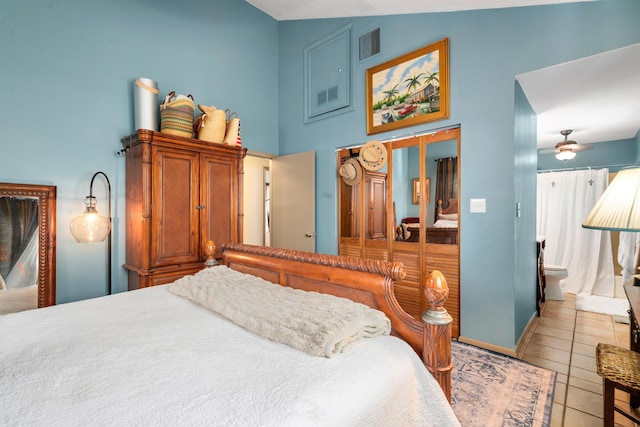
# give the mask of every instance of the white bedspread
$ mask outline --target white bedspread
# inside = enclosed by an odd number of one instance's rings
[[[438,385],[409,346],[397,338],[388,336],[359,341],[348,351],[333,359],[311,356],[281,344],[256,336],[206,309],[170,293],[165,285],[91,300],[0,316],[0,425],[5,426],[193,426],[438,426],[459,425]]]

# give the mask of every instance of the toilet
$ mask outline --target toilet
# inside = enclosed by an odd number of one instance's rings
[[[545,299],[550,300],[564,300],[562,290],[560,285],[560,281],[568,277],[568,272],[567,267],[548,264],[544,264],[544,273],[546,285],[545,288]]]

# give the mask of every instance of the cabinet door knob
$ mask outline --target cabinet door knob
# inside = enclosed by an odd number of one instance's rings
[[[196,205],[196,209],[200,210],[205,208],[205,205]]]

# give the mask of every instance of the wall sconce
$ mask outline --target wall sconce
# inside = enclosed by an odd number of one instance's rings
[[[75,239],[80,243],[84,243],[101,242],[108,238],[108,294],[112,294],[112,284],[111,276],[112,256],[111,227],[112,223],[111,212],[111,188],[109,180],[106,174],[102,172],[96,172],[91,179],[90,188],[90,193],[85,200],[85,210],[83,214],[72,219],[70,223],[70,230]],[[108,217],[101,216],[96,207],[97,202],[93,194],[93,183],[97,175],[103,175],[108,185]]]

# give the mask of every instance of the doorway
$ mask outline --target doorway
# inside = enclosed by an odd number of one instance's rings
[[[283,156],[277,156],[249,151],[244,161],[243,204],[244,208],[243,227],[243,243],[264,246],[271,246],[288,249],[315,252],[315,152],[311,151]]]

